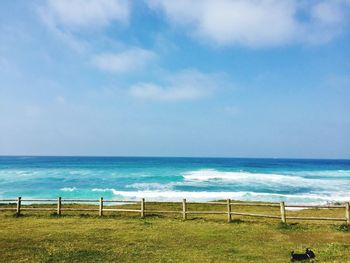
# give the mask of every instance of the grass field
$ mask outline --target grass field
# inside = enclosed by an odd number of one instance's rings
[[[189,216],[187,221],[183,221],[180,215],[149,215],[144,219],[139,218],[139,214],[107,213],[102,217],[98,217],[98,212],[83,213],[79,212],[64,212],[60,217],[50,212],[42,212],[24,211],[22,217],[15,217],[12,212],[0,212],[0,262],[7,262],[289,262],[289,251],[302,252],[308,247],[313,249],[316,254],[316,262],[350,262],[350,232],[347,226],[341,223],[317,221],[292,221],[282,225],[278,219],[269,219],[234,216],[233,223],[226,223],[226,215]],[[309,216],[320,216],[343,217],[345,212],[341,209],[310,209],[298,211],[287,211],[288,215]],[[234,208],[239,211],[275,214],[279,215],[279,208],[257,207]],[[182,208],[171,204],[147,205],[147,208],[170,210]],[[225,209],[225,207],[217,207],[213,208],[205,205],[196,205],[196,210]],[[72,205],[68,207],[90,207],[90,205]]]

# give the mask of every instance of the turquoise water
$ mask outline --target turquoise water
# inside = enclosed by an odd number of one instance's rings
[[[332,201],[350,201],[350,160],[304,160],[282,159],[250,159],[228,158],[152,158],[130,157],[0,157],[0,198],[10,198],[20,196],[27,198],[55,198],[59,196],[66,198],[96,198],[100,197],[129,200],[138,199],[143,197],[150,200],[179,200],[186,198],[193,201],[223,199],[229,198],[243,200],[280,201],[299,203],[324,203]]]

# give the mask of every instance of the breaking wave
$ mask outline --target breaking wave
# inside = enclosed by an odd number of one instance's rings
[[[310,187],[310,189],[317,188],[317,189],[324,188],[331,190],[336,190],[344,187],[344,184],[349,184],[349,181],[342,178],[337,180],[333,180],[328,178],[323,179],[321,178],[305,178],[299,175],[291,175],[277,174],[261,173],[239,172],[235,172],[221,171],[210,169],[191,171],[183,174],[184,180],[188,182],[195,182],[199,183],[204,182],[215,184],[216,183],[228,184],[245,185],[257,186],[262,185],[267,185],[273,187],[286,187],[290,186],[295,187]]]
[[[281,182],[298,183],[305,180],[305,178],[297,176],[292,176],[277,174],[258,173],[240,172],[233,172],[219,171],[211,169],[204,169],[206,170],[201,170],[188,172],[183,175],[184,179],[190,181],[206,181],[219,180],[235,182],[235,181],[239,182],[246,181],[262,181],[267,182],[267,181],[276,183],[277,182]]]
[[[95,192],[110,192],[117,198],[124,200],[136,200],[142,198],[157,201],[179,201],[185,198],[191,201],[205,201],[220,200],[229,198],[234,200],[253,201],[285,201],[291,203],[318,203],[337,202],[341,202],[350,200],[350,194],[346,196],[335,193],[305,194],[282,194],[268,193],[246,192],[217,192],[203,191],[199,192],[183,191],[175,191],[171,190],[165,191],[121,191],[111,188],[101,189],[97,188],[91,190]]]
[[[60,189],[61,191],[70,192],[76,191],[78,189],[75,187],[65,187]]]

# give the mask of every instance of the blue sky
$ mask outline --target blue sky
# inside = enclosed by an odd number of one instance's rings
[[[323,1],[319,0],[232,0],[174,1],[152,0],[129,1],[117,0],[50,0],[46,1],[4,0],[0,2],[0,155],[54,155],[185,156],[266,157],[331,158],[350,158],[350,0]]]

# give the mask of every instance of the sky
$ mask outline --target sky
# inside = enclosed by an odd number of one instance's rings
[[[81,155],[104,156],[189,156],[234,157],[310,158],[335,158],[350,159],[350,0],[165,0],[1,0],[0,5],[0,155]]]

